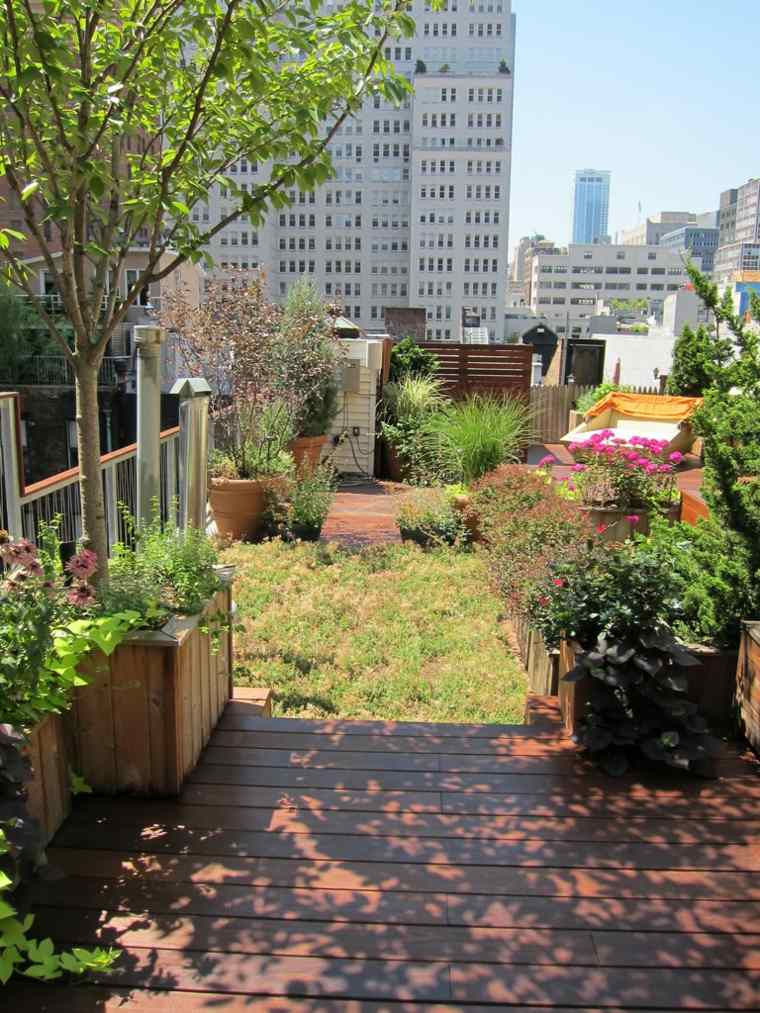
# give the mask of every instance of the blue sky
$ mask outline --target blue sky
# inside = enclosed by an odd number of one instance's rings
[[[517,41],[510,247],[523,235],[540,232],[560,243],[568,242],[571,222],[571,181],[575,169],[590,167],[612,171],[610,232],[637,224],[639,200],[646,216],[665,210],[712,210],[718,207],[720,191],[760,175],[760,4],[727,0],[720,4],[671,0],[668,5],[645,0],[637,4],[594,0],[512,0],[517,19]]]

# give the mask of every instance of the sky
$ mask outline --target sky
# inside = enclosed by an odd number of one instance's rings
[[[725,0],[719,4],[705,0],[626,3],[615,0],[511,0],[517,19],[510,250],[521,236],[542,233],[562,245],[570,240],[572,182],[576,168],[611,170],[610,233],[632,226],[662,210],[709,211],[718,208],[720,192],[760,174],[760,4]]]

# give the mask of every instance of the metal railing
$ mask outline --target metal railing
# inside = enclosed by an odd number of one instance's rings
[[[40,522],[60,518],[59,536],[62,542],[76,544],[82,531],[78,468],[73,468],[27,486],[23,482],[19,428],[18,394],[0,394],[0,525],[14,537],[26,537],[33,541],[37,539]],[[109,549],[118,541],[124,541],[128,534],[123,514],[126,509],[133,517],[137,510],[136,481],[137,446],[133,444],[101,456],[101,466]],[[161,455],[160,512],[163,521],[175,522],[177,506],[183,493],[179,484],[180,428],[176,427],[161,433]]]
[[[17,361],[0,365],[0,382],[40,386],[74,386],[74,374],[70,364],[64,356],[52,355],[35,355],[20,357]],[[110,356],[104,358],[99,371],[98,380],[99,385],[108,387],[115,386],[121,372],[126,374],[130,365],[130,356]]]

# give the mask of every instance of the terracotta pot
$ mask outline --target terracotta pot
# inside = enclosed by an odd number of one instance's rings
[[[404,477],[401,461],[394,447],[386,441],[383,441],[383,465],[384,477],[388,480],[401,483]]]
[[[299,436],[288,445],[297,469],[301,470],[305,467],[309,469],[315,468],[320,464],[323,450],[328,440],[327,434],[316,436]]]
[[[212,478],[209,487],[209,499],[219,536],[239,540],[252,540],[261,534],[266,506],[266,491],[271,485],[272,479],[259,479],[249,480]]]

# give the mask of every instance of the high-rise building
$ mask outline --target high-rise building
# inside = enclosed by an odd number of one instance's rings
[[[683,225],[661,236],[658,245],[677,252],[692,259],[699,258],[701,262],[701,270],[706,273],[711,274],[713,270],[715,254],[719,242],[718,211],[698,216],[693,224]]]
[[[594,244],[608,242],[610,186],[610,172],[592,169],[576,170],[574,186],[574,205],[572,239],[573,244]]]
[[[622,230],[618,235],[618,242],[622,245],[659,245],[663,236],[683,226],[697,223],[698,216],[693,212],[681,212],[663,211],[657,215],[647,218],[643,223],[629,229]]]
[[[415,37],[390,43],[384,53],[415,88],[401,108],[376,98],[367,102],[361,112],[342,126],[330,144],[336,172],[332,180],[310,193],[293,193],[293,207],[269,214],[265,227],[254,229],[242,219],[220,231],[208,248],[220,268],[265,268],[271,297],[281,299],[298,278],[310,278],[327,298],[342,303],[346,314],[366,330],[383,330],[385,308],[424,307],[427,320],[427,336],[434,340],[460,340],[463,308],[478,314],[491,340],[502,340],[506,297],[515,39],[515,21],[509,0],[449,0],[435,13],[424,0],[415,0],[413,12],[417,27]],[[264,167],[240,161],[230,169],[240,183],[252,187],[265,176]],[[208,205],[197,212],[213,223],[224,210],[226,193],[217,187]]]
[[[719,247],[715,255],[714,278],[720,285],[743,280],[738,276],[748,272],[760,272],[760,179],[754,178],[738,188],[725,191],[721,194],[720,207],[720,228]]]
[[[587,334],[590,320],[596,314],[598,304],[618,299],[623,301],[644,299],[647,303],[648,312],[660,318],[668,295],[681,289],[689,280],[679,253],[657,246],[634,246],[585,244],[548,252],[536,251],[531,262],[531,289],[530,308],[547,319],[549,325],[557,334],[574,336]]]

